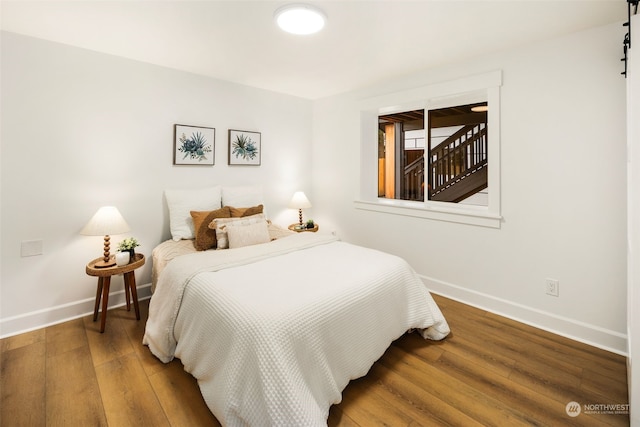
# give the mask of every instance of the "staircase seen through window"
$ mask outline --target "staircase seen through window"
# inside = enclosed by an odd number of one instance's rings
[[[471,204],[487,206],[488,190],[488,152],[487,103],[483,102],[437,109],[427,110],[427,124],[425,128],[425,110],[414,110],[378,116],[378,197],[384,198],[415,201],[431,200],[445,202]]]

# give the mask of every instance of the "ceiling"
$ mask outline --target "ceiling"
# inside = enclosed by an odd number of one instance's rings
[[[307,1],[323,9],[329,19],[322,33],[306,36],[296,36],[282,32],[274,25],[273,12],[288,1],[142,1],[138,0],[66,1],[9,1],[1,0],[1,25],[3,30],[45,39],[181,70],[310,99],[315,99],[360,88],[417,71],[457,61],[464,57],[476,56],[607,24],[625,21],[627,8],[625,0],[540,0],[536,1],[514,0],[491,1],[479,0],[379,0]],[[620,49],[622,55],[622,27]]]

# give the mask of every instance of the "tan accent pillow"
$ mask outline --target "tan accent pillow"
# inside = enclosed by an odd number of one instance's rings
[[[225,218],[216,219],[210,222],[208,226],[210,229],[214,229],[216,233],[217,245],[217,249],[225,249],[229,248],[228,238],[226,228],[228,224],[239,225],[247,225],[265,221],[264,214],[257,214],[247,217]]]
[[[189,211],[193,220],[195,232],[195,240],[194,245],[197,250],[200,251],[216,248],[217,244],[216,231],[209,228],[208,225],[214,220],[218,218],[231,218],[230,208],[226,207],[221,208],[213,211]]]
[[[231,217],[245,217],[263,213],[263,206],[261,203],[260,205],[251,207],[247,207],[239,208],[228,206],[231,213]]]
[[[252,224],[245,224],[231,223],[226,226],[226,231],[230,249],[253,245],[270,242],[270,238],[268,229],[267,222],[263,220]]]

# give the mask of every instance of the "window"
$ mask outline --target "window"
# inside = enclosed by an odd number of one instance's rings
[[[487,121],[487,102],[476,103],[428,110],[428,131],[425,135],[424,110],[403,111],[398,113],[379,115],[378,120],[378,197],[393,199],[421,201],[432,200],[444,202],[486,205],[487,201],[488,138]]]
[[[424,200],[424,161],[425,143],[424,110],[416,110],[378,116],[378,197],[406,200]]]
[[[361,168],[360,199],[355,202],[358,208],[433,219],[496,227],[500,227],[500,193],[499,128],[501,71],[491,73],[366,100],[361,111]]]
[[[429,110],[428,137],[429,141],[427,158],[428,162],[428,173],[427,196],[429,200],[453,203],[472,204],[486,206],[488,202],[488,149],[487,102],[476,103]]]

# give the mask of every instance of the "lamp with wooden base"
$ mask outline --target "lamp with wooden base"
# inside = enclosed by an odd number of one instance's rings
[[[104,268],[116,265],[115,259],[112,259],[110,255],[110,234],[120,234],[129,231],[128,225],[116,207],[110,206],[106,206],[99,209],[81,231],[81,235],[98,236],[104,235],[104,245],[103,260],[93,264],[93,268]]]
[[[298,209],[299,215],[299,225],[302,229],[303,224],[303,220],[302,211],[303,208],[309,208],[312,206],[310,202],[302,190],[297,192],[295,192],[289,204],[289,208]]]

